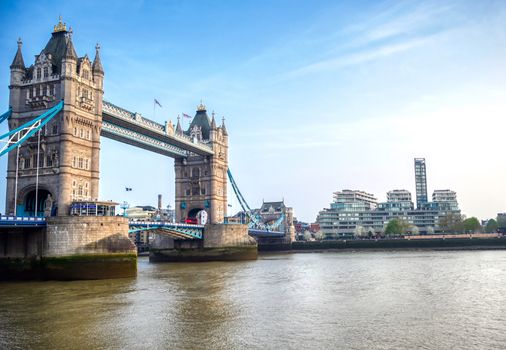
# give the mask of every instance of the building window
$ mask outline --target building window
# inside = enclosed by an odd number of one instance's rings
[[[78,132],[77,133],[77,129],[78,128],[74,127],[74,136],[77,136]]]
[[[52,167],[53,163],[52,161],[52,157],[50,154],[46,156],[46,166],[48,167]]]
[[[79,137],[82,138],[84,137],[84,133],[83,129],[79,129]]]
[[[75,168],[77,164],[75,155],[73,158],[73,161],[72,166]]]
[[[206,193],[206,191],[204,187],[202,187],[201,190],[201,195],[205,195]]]
[[[58,127],[57,124],[53,124],[52,127],[52,135],[57,135],[58,131]]]
[[[84,158],[80,157],[78,159],[78,168],[82,169],[83,167],[83,159]]]
[[[48,69],[48,67],[44,67],[44,78],[47,78],[49,74]]]
[[[55,94],[55,85],[53,84],[51,85],[50,86],[50,93],[53,97]]]
[[[43,85],[40,85],[39,88],[39,95],[41,96],[45,95],[43,93]]]
[[[85,159],[84,162],[84,167],[87,171],[88,170],[89,164],[88,163],[88,159]]]
[[[34,165],[32,166],[35,167],[37,166],[37,156],[38,155],[34,154],[32,156],[32,162],[30,162]]]
[[[84,79],[89,79],[89,71],[87,70],[83,70],[83,75]]]
[[[193,178],[198,177],[196,178],[200,177],[200,169],[198,168],[192,168],[192,177],[195,177]]]
[[[41,69],[39,68],[37,68],[36,73],[36,78],[39,79],[41,78]]]

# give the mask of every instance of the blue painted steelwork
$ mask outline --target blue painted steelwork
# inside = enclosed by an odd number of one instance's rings
[[[232,188],[243,210],[246,214],[250,220],[249,225],[250,228],[259,229],[263,231],[268,232],[278,228],[285,218],[284,214],[280,214],[282,215],[272,224],[268,225],[261,222],[261,218],[259,215],[255,215],[249,206],[236,183],[229,168],[227,170],[227,174],[231,183]]]
[[[11,116],[12,112],[12,108],[10,106],[8,110],[8,111],[1,115],[0,118],[0,124],[5,120],[9,118]]]
[[[23,143],[38,131],[42,129],[52,118],[62,110],[63,106],[63,100],[58,103],[58,104],[51,108],[41,115],[33,119],[13,130],[12,130],[5,134],[0,136],[0,141],[5,143],[4,147],[0,151],[0,156],[4,155]]]
[[[191,153],[206,156],[215,154],[209,144],[192,138],[185,134],[175,132],[174,127],[170,128],[169,124],[163,125],[143,117],[139,114],[128,111],[109,102],[103,100],[101,136],[102,136],[174,158],[182,158],[186,157]]]
[[[274,231],[263,230],[257,229],[252,229],[250,228],[247,233],[251,236],[259,238],[282,238],[286,235],[285,234],[284,232]]]
[[[202,239],[203,237],[204,225],[181,224],[168,222],[152,222],[130,221],[129,224],[129,233],[133,233],[145,231],[157,231],[162,234],[166,234],[176,239]]]
[[[9,216],[0,216],[0,227],[14,228],[15,227],[46,227],[46,222],[45,218],[37,217],[31,217]]]

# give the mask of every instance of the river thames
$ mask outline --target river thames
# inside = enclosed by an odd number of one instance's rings
[[[150,264],[146,258],[139,258],[138,278],[109,280],[62,282],[9,282],[0,284],[0,348],[5,349],[504,349],[506,345],[506,251],[391,251],[387,252],[340,252],[261,255],[257,261],[214,263]]]

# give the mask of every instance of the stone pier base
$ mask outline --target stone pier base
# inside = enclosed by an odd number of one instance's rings
[[[185,262],[208,261],[224,261],[253,260],[257,259],[258,254],[256,240],[248,235],[248,226],[236,224],[231,225],[219,224],[210,224],[205,227],[203,240],[186,241],[184,240],[174,240],[162,234],[155,235],[155,239],[150,248],[150,262]]]
[[[128,239],[128,222],[126,218],[120,217],[87,217],[69,216],[48,218],[46,228],[34,230],[28,229],[12,229],[0,232],[0,279],[50,279],[69,280],[115,278],[136,276],[137,268],[137,254],[135,245]]]

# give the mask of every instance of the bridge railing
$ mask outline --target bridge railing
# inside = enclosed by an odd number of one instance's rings
[[[43,217],[28,217],[14,216],[10,216],[0,215],[0,221],[9,221],[32,222],[44,222],[47,220]]]
[[[169,226],[173,227],[190,228],[204,228],[204,225],[193,224],[181,223],[166,222],[160,221],[130,221],[129,224],[131,226]]]

